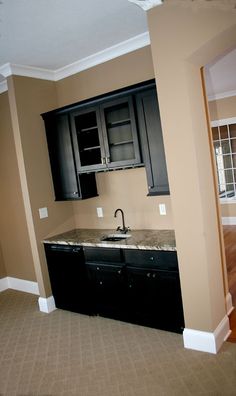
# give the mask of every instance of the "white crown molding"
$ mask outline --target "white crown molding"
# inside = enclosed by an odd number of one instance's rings
[[[68,65],[62,68],[55,70],[51,70],[27,66],[12,64],[8,63],[0,67],[0,74],[5,78],[14,75],[29,77],[53,81],[58,81],[62,79],[110,60],[118,57],[125,54],[136,50],[144,47],[150,44],[150,37],[148,32],[145,32],[132,38],[115,45],[104,50],[96,53],[90,56]]]
[[[217,327],[213,333],[207,332],[190,329],[184,329],[183,335],[184,345],[185,348],[205,352],[216,354],[218,352],[224,341],[226,341],[229,336],[231,332],[229,325],[229,319],[226,315]]]
[[[150,44],[150,37],[148,31],[132,38],[115,45],[104,50],[96,53],[83,59],[68,65],[62,68],[55,70],[55,81],[57,81],[70,76],[77,73],[95,66],[128,53],[144,47]]]
[[[0,74],[4,76],[6,78],[12,75],[15,75],[29,77],[47,80],[54,81],[54,77],[55,73],[53,70],[51,70],[39,68],[29,66],[19,65],[8,63],[0,67]]]
[[[164,0],[128,0],[128,1],[137,5],[143,9],[145,11],[146,11],[159,5],[162,5]]]
[[[231,90],[233,91],[229,91],[221,93],[214,95],[212,95],[208,96],[208,101],[213,101],[222,99],[230,97],[236,96],[236,90]]]
[[[55,310],[57,309],[55,305],[55,301],[53,296],[51,296],[47,298],[39,297],[38,302],[39,306],[39,310],[42,312],[46,313],[50,313]]]
[[[0,94],[6,92],[8,90],[7,81],[8,80],[4,80],[0,82]]]
[[[215,120],[211,121],[211,127],[215,127],[219,126],[235,124],[236,122],[236,117],[231,117],[229,118],[222,119],[218,120]]]

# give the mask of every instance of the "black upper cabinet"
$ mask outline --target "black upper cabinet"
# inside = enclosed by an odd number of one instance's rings
[[[81,109],[76,110],[70,113],[70,117],[72,130],[73,142],[75,149],[75,156],[78,169],[79,172],[94,171],[118,168],[123,168],[137,165],[141,163],[135,117],[133,103],[131,95],[113,100],[106,101],[96,106],[91,106]]]
[[[69,125],[68,113],[56,113],[50,114],[43,116],[45,124],[50,161],[55,195],[55,200],[59,201],[66,200],[75,200],[89,198],[97,195],[96,181],[94,173],[80,175],[77,173]]]
[[[169,187],[157,96],[155,82],[152,80],[103,95],[43,114],[45,124],[54,185],[56,200],[68,200],[89,198],[97,195],[95,176],[93,172],[142,166],[145,164],[148,184],[148,195],[164,195],[169,194]]]
[[[141,143],[143,158],[145,164],[148,186],[148,195],[165,195],[169,194],[169,187],[164,148],[160,118],[158,101],[156,91],[157,90],[153,88],[137,94],[136,97],[138,121],[139,126]]]

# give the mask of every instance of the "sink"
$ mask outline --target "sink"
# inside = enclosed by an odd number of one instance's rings
[[[124,240],[132,236],[129,234],[108,234],[110,235],[106,235],[101,238],[101,241],[117,241]]]

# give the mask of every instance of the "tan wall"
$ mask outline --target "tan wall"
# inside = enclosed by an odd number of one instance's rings
[[[212,121],[217,120],[234,117],[236,117],[236,96],[232,97],[230,97],[214,101],[210,101],[209,104],[209,108],[211,119]],[[224,217],[236,217],[236,204],[234,203],[228,203],[226,204],[221,204],[221,215]]]
[[[7,276],[6,268],[5,265],[2,251],[1,244],[0,246],[0,279],[1,279]]]
[[[165,228],[169,229],[173,228],[170,197],[147,197],[147,184],[144,167],[143,169],[136,169],[102,173],[97,174],[97,178],[99,197],[79,202],[73,203],[76,225],[79,228],[85,227],[86,228],[114,228],[116,225],[113,215],[114,211],[117,207],[121,207],[125,212],[127,223],[134,229],[161,229]],[[58,102],[60,106],[83,100],[127,86],[154,78],[154,73],[150,46],[146,47],[97,66],[57,82],[57,86]],[[159,216],[158,203],[165,203],[167,210],[167,216]],[[104,218],[98,218],[96,212],[96,207],[103,207],[104,211]]]
[[[16,155],[10,113],[8,97],[7,93],[0,94],[0,146],[1,150],[0,159],[0,178],[1,182],[0,201],[0,242],[2,254],[0,257],[0,278],[1,274],[22,279],[34,281],[36,280],[27,227],[25,218],[25,214]],[[5,261],[5,272],[1,258]]]
[[[172,206],[177,243],[186,328],[212,331],[218,326],[225,314],[224,288],[221,255],[222,253],[218,228],[219,224],[215,190],[208,135],[208,129],[201,80],[200,68],[211,61],[215,57],[234,45],[236,40],[235,11],[224,11],[217,9],[214,2],[212,7],[208,3],[209,9],[190,1],[184,8],[179,0],[175,2],[166,2],[160,7],[156,7],[148,12],[148,19],[154,68],[158,86],[159,100],[171,193]]]
[[[99,197],[87,200],[73,204],[77,228],[107,228],[114,229],[121,224],[120,218],[114,218],[114,211],[118,208],[123,208],[125,215],[125,219],[126,225],[133,229],[173,229],[171,206],[171,200],[169,196],[159,197],[147,197],[147,186],[145,168],[125,170],[96,174]],[[158,203],[165,203],[168,216],[160,216]],[[96,208],[103,207],[104,218],[97,218]]]
[[[50,233],[55,233],[75,227],[72,206],[71,202],[54,202],[54,196],[46,140],[44,125],[40,114],[57,106],[57,101],[55,83],[49,81],[39,80],[31,78],[19,77],[14,76],[9,78],[8,82],[14,137],[16,143],[18,164],[19,168],[23,192],[24,202],[26,209],[26,214],[27,224],[30,231],[30,239],[36,274],[41,296],[46,296],[51,293],[46,264],[42,243],[43,238]],[[47,207],[48,211],[49,217],[45,219],[40,219],[38,211],[42,207]]]
[[[232,96],[234,97],[230,97],[221,99],[215,101],[211,101],[208,103],[211,120],[213,121],[227,118],[236,117],[236,96]]]

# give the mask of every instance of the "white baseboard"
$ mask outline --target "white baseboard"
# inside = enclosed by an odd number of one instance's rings
[[[216,354],[219,350],[225,340],[227,339],[231,332],[229,325],[229,321],[228,316],[225,316],[213,333],[201,331],[190,329],[184,329],[183,335],[184,343],[184,348],[190,349]]]
[[[25,280],[20,279],[11,277],[8,277],[8,288],[12,289],[29,293],[39,295],[39,292],[38,283],[36,282]]]
[[[222,225],[236,225],[236,217],[222,217]]]
[[[0,279],[0,292],[8,289],[12,289],[29,293],[39,295],[39,292],[38,283],[36,282],[20,279],[11,277],[7,277]]]
[[[0,292],[7,290],[9,288],[8,283],[8,279],[6,276],[5,278],[1,278],[0,281]]]
[[[46,313],[50,313],[55,310],[57,309],[55,305],[55,301],[53,296],[51,296],[47,298],[39,297],[38,302],[39,306],[39,310],[42,312]]]
[[[231,315],[229,314],[233,311],[234,307],[232,301],[232,296],[230,292],[228,292],[226,296],[226,305],[227,315]]]

